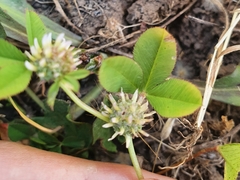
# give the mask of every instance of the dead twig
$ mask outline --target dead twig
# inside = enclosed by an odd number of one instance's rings
[[[185,17],[193,21],[196,21],[198,23],[211,26],[216,26],[221,28],[225,28],[221,26],[215,23],[214,23],[200,19],[189,15]]]
[[[133,55],[129,53],[126,53],[118,49],[117,49],[110,47],[108,48],[107,49],[107,50],[116,54],[124,56],[131,58],[133,58]]]
[[[44,2],[39,0],[35,0],[37,3],[42,4],[53,4],[55,2],[51,1],[44,1]]]
[[[121,38],[107,44],[103,45],[99,47],[89,49],[84,52],[86,52],[91,53],[96,52],[104,48],[105,48],[116,45],[117,44],[123,41],[133,37],[134,35],[139,34],[143,31],[139,30],[137,31],[136,31],[128,35],[123,38]]]
[[[70,26],[71,26],[77,31],[81,34],[83,34],[83,32],[72,23],[66,15],[61,6],[58,0],[53,0],[54,3],[56,7],[56,10],[60,13]]]
[[[82,24],[83,19],[84,19],[81,14],[80,9],[79,11],[78,5],[76,0],[74,0],[74,3],[78,13],[79,18],[81,21],[81,22],[78,26],[80,27]]]
[[[175,16],[170,19],[164,23],[159,26],[164,27],[165,27],[171,23],[180,16],[192,7],[197,1],[198,0],[195,0],[192,2],[181,11]]]
[[[137,39],[133,39],[135,40],[131,40],[131,41],[126,43],[119,46],[120,48],[125,47],[133,47],[134,43],[135,45],[137,41]]]

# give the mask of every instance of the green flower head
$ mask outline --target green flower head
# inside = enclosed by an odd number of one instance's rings
[[[144,125],[144,124],[153,120],[154,119],[148,117],[151,117],[155,112],[156,111],[149,112],[148,109],[148,101],[144,99],[146,98],[142,95],[138,96],[138,90],[135,91],[131,99],[129,98],[128,94],[123,93],[122,89],[121,92],[119,96],[120,97],[118,101],[115,100],[111,94],[109,94],[109,99],[113,107],[109,107],[103,103],[102,104],[103,109],[102,114],[107,117],[109,118],[109,122],[103,125],[104,128],[114,127],[113,128],[115,132],[109,140],[109,141],[113,139],[118,135],[137,137],[138,137],[139,132],[140,133],[145,136],[149,135],[141,129]],[[126,142],[126,147],[128,148],[130,142]]]

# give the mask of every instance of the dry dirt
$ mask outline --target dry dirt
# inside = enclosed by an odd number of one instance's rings
[[[58,23],[79,35],[83,37],[84,43],[80,47],[89,49],[89,52],[101,51],[110,55],[124,55],[132,57],[132,49],[134,44],[141,33],[148,28],[156,26],[166,28],[175,38],[178,44],[178,55],[176,67],[173,74],[182,78],[190,80],[194,79],[205,80],[208,63],[216,43],[225,26],[225,18],[224,14],[215,1],[223,5],[229,14],[229,19],[232,16],[231,11],[239,6],[237,1],[229,0],[147,0],[70,0],[59,0],[61,6],[67,17],[75,26],[70,25],[62,15],[57,10],[55,5],[52,1],[36,0],[28,0],[38,12],[47,16]],[[240,117],[239,112],[239,108],[215,101],[212,101],[207,111],[203,125],[203,132],[201,133],[192,126],[196,118],[196,114],[176,120],[171,135],[163,142],[159,155],[160,159],[157,162],[154,172],[160,173],[181,180],[192,179],[196,180],[200,179],[219,180],[223,179],[223,161],[220,156],[213,148],[220,144],[230,142],[230,137],[233,142],[240,142],[238,131],[227,134],[233,127],[238,128]],[[148,170],[152,171],[155,155],[151,150],[156,151],[159,144],[157,141],[150,138],[145,138],[145,141],[150,145],[151,149],[141,139],[135,139],[136,150],[143,167]],[[99,146],[96,152],[95,158],[100,161],[110,161],[122,163],[129,163],[128,156],[125,154],[126,150],[120,146],[118,154],[107,153]],[[219,77],[226,75],[232,72],[235,66],[240,63],[239,53],[233,53],[226,56],[220,71]],[[157,116],[155,122],[147,126],[145,130],[153,136],[159,139],[163,124],[167,120]],[[238,29],[235,29],[230,44],[239,44],[240,38]],[[172,169],[161,169],[160,167],[172,166]],[[169,144],[170,148],[163,143]],[[202,150],[206,151],[204,154]]]

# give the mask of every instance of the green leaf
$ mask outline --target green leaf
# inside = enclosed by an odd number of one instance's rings
[[[197,87],[190,83],[186,81],[177,79],[170,79],[159,85],[151,91],[148,92],[147,97],[150,103],[159,114],[165,117],[178,117],[187,115],[193,113],[196,109],[200,107],[202,102],[202,97],[201,93],[197,88]]]
[[[137,65],[137,63],[130,59],[126,57],[121,56],[118,56],[114,57],[110,57],[103,61],[101,67],[99,71],[99,79],[101,84],[107,91],[114,92],[119,92],[122,87],[124,92],[132,93],[141,86],[140,85],[140,84],[142,80],[142,72],[141,68]]]
[[[8,15],[0,8],[0,21],[5,31],[7,36],[17,40],[26,44],[27,44],[27,37],[25,28],[20,24]]]
[[[152,90],[155,86],[163,82],[168,77],[169,77],[174,67],[176,58],[176,43],[174,38],[165,29],[159,28],[151,28],[144,32],[140,37],[135,45],[133,55],[134,53],[134,59],[139,65],[142,69],[143,73],[143,79],[142,86],[141,90],[146,91]]]
[[[53,109],[57,94],[58,94],[59,88],[59,84],[57,81],[53,83],[48,90],[47,95],[47,104],[51,107],[49,108]]]
[[[0,38],[2,38],[5,39],[7,35],[6,34],[5,30],[4,30],[4,28],[0,22]],[[0,21],[1,22],[1,21]]]
[[[52,135],[45,133],[41,131],[37,131],[39,132],[37,134],[39,139],[43,141],[48,145],[54,145],[58,144],[59,146],[60,143],[58,139]]]
[[[34,9],[25,1],[27,0],[20,0],[22,1],[16,0],[10,0],[12,1],[6,0],[1,0],[0,5],[1,9],[8,15],[17,22],[24,26],[25,26],[25,16],[24,16],[26,9]]]
[[[74,77],[67,75],[65,75],[61,80],[60,84],[61,83],[65,85],[65,87],[67,87],[73,91],[76,92],[78,92],[80,88],[80,83],[79,85],[78,79],[77,81]]]
[[[15,95],[23,91],[28,85],[30,81],[32,72],[26,69],[23,62],[12,59],[11,59],[0,57],[0,80],[1,78],[0,85],[0,99],[7,98],[7,97]]]
[[[84,69],[78,69],[80,70],[73,71],[67,74],[67,76],[70,76],[74,78],[74,79],[78,79],[76,80],[82,79],[88,76],[89,74],[90,76],[90,72],[88,70]]]
[[[61,144],[64,146],[75,148],[83,148],[85,146],[85,142],[80,138],[75,136],[69,136],[65,138],[64,139]]]
[[[14,122],[10,122],[8,128],[8,137],[13,141],[20,141],[24,139],[27,139],[35,133],[35,128],[28,124],[20,123],[22,122],[18,122],[12,121]]]
[[[42,21],[38,15],[35,12],[27,10],[26,13],[26,25],[28,40],[28,42],[30,46],[34,45],[34,39],[37,38],[39,44],[41,47],[42,42],[42,38],[43,36],[46,32],[45,27]]]
[[[26,23],[25,14],[26,9],[30,10],[34,10],[27,2],[26,0],[10,0],[12,1],[6,0],[1,0],[0,3],[0,8],[9,16],[17,22],[23,27],[26,27]],[[58,35],[59,33],[63,33],[65,34],[65,38],[72,41],[75,46],[79,45],[79,44],[82,40],[83,39],[79,36],[64,28],[58,24],[46,17],[42,15],[40,15],[40,17],[44,23],[46,27],[46,31],[48,32],[52,32],[53,34],[53,38],[55,39]],[[15,31],[18,31],[18,29],[16,28],[11,28]],[[27,37],[26,35],[25,33],[25,37]],[[1,17],[1,13],[0,15]]]
[[[229,79],[229,85],[227,79],[223,81],[222,80],[222,78],[221,78],[215,82],[221,82],[221,83],[216,83],[214,87],[211,95],[211,99],[213,99],[222,102],[232,105],[236,106],[240,106],[240,93],[238,83],[238,79],[236,76],[236,80],[232,79]],[[203,95],[205,88],[205,81],[194,80],[190,81],[198,87],[198,88],[202,93]],[[223,84],[224,81],[225,84]],[[224,76],[223,78],[225,78]]]
[[[89,152],[88,151],[85,151],[81,152],[81,153],[79,157],[86,159],[90,158],[89,157]]]
[[[62,149],[60,145],[56,145],[54,146],[49,148],[49,151],[53,152],[62,153]]]
[[[37,137],[31,137],[29,138],[33,143],[34,141],[34,145],[36,143],[40,145],[44,145],[45,147],[46,144],[47,143]]]
[[[65,137],[72,137],[72,136],[80,138],[78,139],[82,141],[83,141],[85,145],[85,147],[89,147],[92,143],[92,126],[86,123],[78,124],[74,124],[68,121],[65,125],[64,128]]]
[[[217,149],[219,152],[225,160],[224,173],[224,180],[236,180],[238,175],[238,173],[240,170],[240,143],[231,143],[233,144],[228,144],[220,146],[219,145]]]
[[[117,152],[117,148],[115,144],[111,141],[108,141],[108,139],[112,136],[114,132],[113,129],[109,128],[103,128],[102,125],[106,123],[105,122],[99,119],[96,119],[93,124],[93,145],[99,138],[101,141],[101,143],[103,147],[104,148],[109,151],[112,152]]]
[[[215,88],[224,88],[235,87],[240,84],[240,65],[238,65],[232,74],[228,75],[216,80],[214,87]]]
[[[13,45],[6,41],[2,39],[0,39],[0,62],[2,57],[3,58],[13,59],[13,60],[25,62],[25,60],[27,60],[28,59],[26,55],[23,53],[17,48]]]
[[[64,126],[67,121],[68,123],[67,117],[66,119],[67,112],[68,114],[69,103],[65,102],[67,101],[59,100],[57,99],[56,101],[55,99],[54,110],[55,111],[51,110],[47,105],[47,111],[44,112],[44,116],[40,117],[33,117],[32,119],[42,126],[47,127],[53,129],[59,126]],[[46,103],[45,100],[44,103]]]
[[[216,80],[211,98],[219,101],[227,103],[232,105],[239,106],[240,106],[240,93],[238,85],[240,84],[240,66],[237,66],[233,73]]]
[[[214,88],[212,93],[211,98],[218,101],[230,104],[236,106],[240,106],[240,92],[238,87],[236,85],[235,87],[221,88]],[[204,87],[203,88],[204,90]]]

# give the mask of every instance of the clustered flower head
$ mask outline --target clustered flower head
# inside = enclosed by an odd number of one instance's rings
[[[40,46],[38,41],[36,37],[34,40],[34,45],[30,47],[30,53],[26,50],[25,53],[31,61],[25,61],[25,64],[26,68],[32,71],[35,71],[40,78],[42,80],[47,81],[54,80],[76,69],[76,67],[82,62],[77,58],[79,57],[76,57],[81,50],[74,50],[74,47],[70,47],[71,43],[71,41],[69,41],[65,40],[64,35],[63,33],[59,35],[56,39],[54,43],[52,43],[52,35],[50,32],[49,34],[45,34],[42,39],[42,47]]]
[[[109,118],[109,122],[103,125],[104,128],[114,127],[113,128],[115,132],[109,140],[108,138],[109,141],[113,139],[118,135],[129,136],[134,137],[138,137],[139,133],[140,133],[145,136],[148,136],[148,134],[142,130],[142,128],[144,124],[153,120],[154,119],[148,117],[151,117],[155,112],[156,111],[149,112],[148,109],[148,101],[144,99],[146,98],[144,96],[138,95],[138,90],[135,91],[131,99],[129,98],[128,94],[125,93],[121,90],[119,97],[119,100],[116,101],[113,96],[109,93],[109,99],[113,107],[109,107],[103,103],[102,104],[103,109],[102,114],[107,117]],[[130,142],[126,141],[126,147],[128,148]]]

